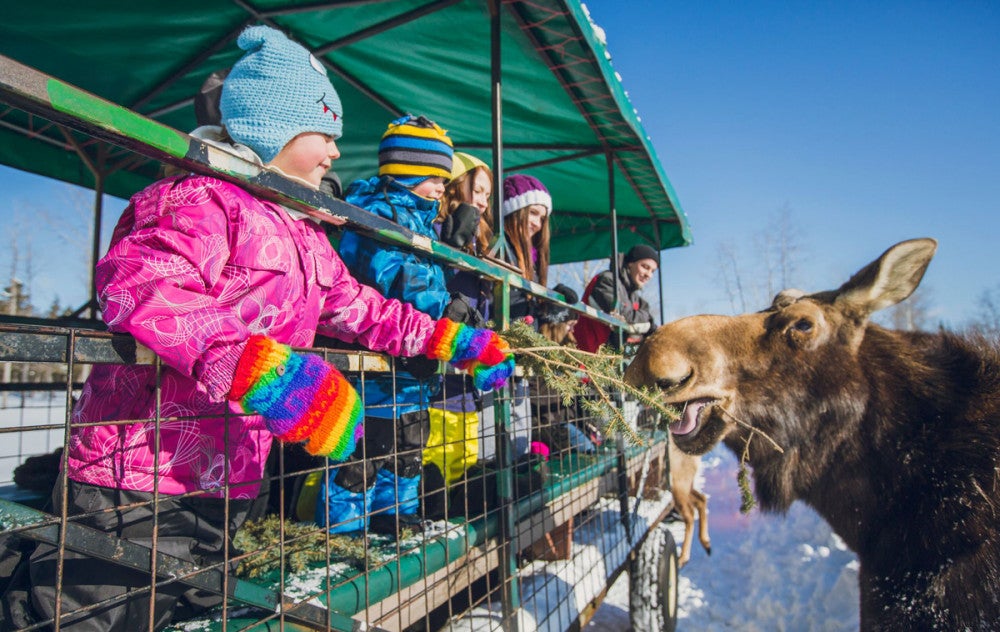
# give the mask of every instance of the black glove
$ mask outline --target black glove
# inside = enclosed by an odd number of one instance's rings
[[[440,241],[457,248],[463,248],[473,240],[477,233],[480,219],[479,210],[474,206],[462,203],[442,222]]]
[[[332,171],[328,171],[321,179],[320,190],[338,199],[343,199],[342,183],[336,172]]]
[[[409,357],[399,357],[398,361],[401,368],[419,380],[427,379],[436,373],[439,367],[439,361],[430,359],[423,355]]]
[[[486,324],[481,315],[477,310],[472,307],[468,299],[461,293],[456,292],[452,294],[452,299],[443,312],[442,317],[476,328],[484,328]]]
[[[561,283],[552,288],[557,292],[563,294],[565,302],[569,304],[576,304],[579,300],[579,296],[573,289]]]

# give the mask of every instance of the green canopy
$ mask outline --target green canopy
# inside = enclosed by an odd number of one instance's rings
[[[269,0],[139,2],[38,0],[6,4],[0,30],[1,54],[181,131],[196,127],[192,97],[210,72],[231,66],[240,55],[234,39],[248,24],[265,23],[281,29],[313,51],[327,66],[344,105],[344,137],[337,142],[344,156],[334,166],[344,183],[377,171],[377,144],[389,121],[403,113],[425,114],[447,129],[456,147],[491,162],[494,129],[501,130],[503,173],[525,172],[540,178],[552,192],[556,210],[552,219],[552,262],[560,263],[608,257],[611,242],[610,173],[621,250],[641,241],[664,249],[691,244],[690,231],[676,196],[585,12],[577,0],[499,1],[501,123],[495,126],[492,116],[491,0],[341,0],[337,2]],[[93,188],[95,168],[104,172],[104,192],[125,198],[159,176],[159,163],[51,123],[21,110],[0,105],[0,163]]]

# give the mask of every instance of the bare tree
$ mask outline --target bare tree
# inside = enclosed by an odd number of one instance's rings
[[[554,265],[549,268],[549,284],[553,286],[562,283],[578,291],[581,298],[585,288],[594,275],[608,268],[608,259],[601,259]]]
[[[23,213],[15,213],[13,217],[4,224],[6,230],[8,245],[6,254],[9,258],[9,266],[8,283],[2,297],[3,313],[11,315],[30,315],[32,311],[30,306],[31,286],[36,271],[33,260],[32,235],[28,218]]]
[[[747,311],[747,298],[744,287],[744,269],[738,262],[737,248],[730,242],[721,242],[716,248],[718,255],[719,266],[716,277],[726,295],[732,312],[742,312]]]
[[[780,291],[794,286],[800,257],[800,250],[799,245],[801,238],[800,230],[793,221],[790,207],[786,203],[775,214],[769,224],[770,228],[767,233],[770,239],[769,247],[766,252],[774,264],[773,268],[774,274],[769,274],[769,281],[773,278],[777,283],[768,286],[767,297],[771,298]]]
[[[989,335],[996,335],[1000,334],[1000,284],[996,287],[991,289],[984,290],[977,300],[977,309],[976,314],[966,327],[970,330]]]
[[[928,286],[922,285],[907,299],[893,306],[887,310],[883,319],[890,328],[907,331],[927,331],[934,325],[931,321],[932,314],[930,297],[932,293]]]
[[[801,238],[799,229],[794,223],[790,208],[786,205],[777,211],[763,228],[751,238],[752,252],[748,254],[742,252],[730,242],[725,242],[717,246],[719,266],[716,273],[716,277],[734,312],[744,312],[768,304],[779,291],[795,286],[801,257]]]
[[[67,259],[79,263],[76,268],[76,281],[84,288],[89,287],[91,267],[96,263],[91,261],[93,237],[93,201],[91,192],[80,189],[68,187],[60,191],[60,200],[57,204],[46,207],[37,207],[32,210],[61,245],[65,246],[67,257],[60,265],[65,265]],[[52,207],[58,208],[58,214],[53,214]]]

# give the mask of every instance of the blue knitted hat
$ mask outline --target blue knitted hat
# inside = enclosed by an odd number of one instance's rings
[[[252,26],[242,31],[236,43],[246,52],[234,66],[224,82],[220,105],[223,124],[233,140],[249,147],[266,163],[272,161],[282,148],[297,135],[306,132],[316,132],[339,138],[342,132],[342,107],[339,97],[327,76],[326,70],[316,58],[300,45],[288,39],[281,31],[265,26]]]

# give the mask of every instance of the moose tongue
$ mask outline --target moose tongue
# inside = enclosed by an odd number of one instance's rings
[[[685,435],[690,433],[696,429],[698,416],[700,412],[711,400],[708,398],[691,400],[686,403],[680,419],[670,424],[670,432],[676,435]]]

